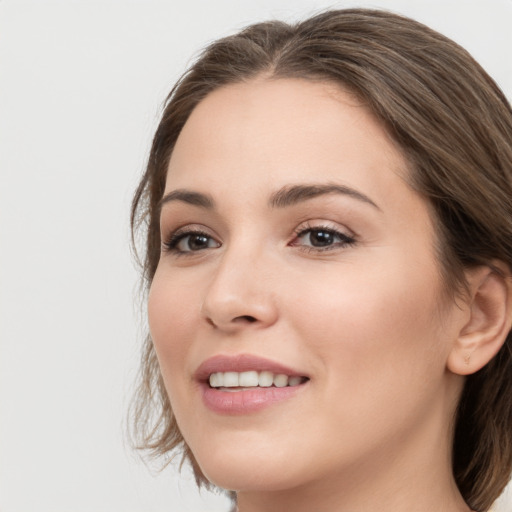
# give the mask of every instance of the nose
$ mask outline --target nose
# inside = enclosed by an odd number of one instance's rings
[[[247,328],[261,328],[270,326],[276,322],[278,317],[273,269],[261,256],[247,254],[247,251],[236,252],[227,250],[218,265],[207,288],[202,307],[202,315],[208,323],[216,329],[228,333],[234,333]]]

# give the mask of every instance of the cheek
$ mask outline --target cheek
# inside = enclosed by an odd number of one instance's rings
[[[317,430],[325,432],[332,442],[331,448],[333,455],[359,449],[372,450],[380,442],[393,444],[398,436],[413,430],[439,413],[436,408],[443,390],[445,370],[446,348],[439,333],[438,300],[432,272],[408,273],[398,267],[396,272],[388,267],[388,273],[383,276],[370,270],[363,273],[353,271],[337,279],[332,279],[329,287],[309,283],[308,292],[316,300],[296,302],[294,313],[296,331],[301,333],[305,348],[315,364],[315,371],[318,378],[317,409],[329,412],[317,418]],[[351,441],[340,446],[340,431]]]
[[[441,334],[438,304],[437,269],[425,263],[422,267],[401,265],[399,259],[395,259],[395,265],[375,266],[358,269],[353,266],[330,276],[330,280],[322,282],[308,280],[299,296],[310,297],[308,301],[294,301],[291,312],[296,320],[297,327],[315,348],[316,353],[321,359],[322,370],[331,380],[348,389],[359,390],[397,386],[418,383],[434,372],[441,378],[444,370],[447,345]]]
[[[182,283],[159,266],[152,282],[148,299],[148,316],[149,328],[166,387],[171,399],[171,391],[178,382],[180,376],[184,375],[183,371],[198,323],[198,298],[196,288]]]

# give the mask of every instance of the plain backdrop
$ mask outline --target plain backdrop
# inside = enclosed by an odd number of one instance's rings
[[[180,477],[174,466],[159,474],[151,473],[125,445],[123,424],[137,367],[141,325],[135,298],[137,275],[129,252],[129,201],[147,156],[150,141],[165,94],[197,52],[210,41],[256,21],[271,18],[297,20],[327,7],[363,6],[387,8],[416,18],[458,41],[474,55],[512,98],[512,0],[387,0],[367,2],[292,0],[82,1],[0,0],[0,473],[0,511],[5,512],[94,512],[227,511],[227,501],[224,497],[197,492],[187,469]],[[511,512],[512,502],[503,497],[500,510]]]

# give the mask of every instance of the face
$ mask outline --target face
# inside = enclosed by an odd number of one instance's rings
[[[192,113],[177,141],[170,163],[161,213],[162,253],[149,295],[149,323],[163,378],[180,430],[206,477],[221,487],[237,490],[282,490],[345,475],[354,479],[363,469],[367,478],[378,465],[412,456],[416,463],[448,442],[449,419],[454,407],[454,386],[445,363],[460,322],[456,307],[442,302],[442,285],[434,248],[435,235],[427,203],[407,185],[406,161],[380,125],[355,98],[331,84],[289,79],[261,80],[223,87],[206,97]]]

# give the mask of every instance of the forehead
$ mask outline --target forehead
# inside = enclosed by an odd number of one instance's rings
[[[402,176],[407,176],[407,165],[400,151],[381,124],[356,97],[332,83],[295,79],[257,80],[225,86],[211,93],[193,111],[179,136],[169,163],[166,191],[186,187],[200,188],[204,192],[230,193],[235,189],[247,196],[294,182],[305,183],[322,181],[336,182],[365,189],[365,193],[394,195],[400,191],[397,182],[404,186]]]

